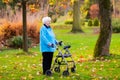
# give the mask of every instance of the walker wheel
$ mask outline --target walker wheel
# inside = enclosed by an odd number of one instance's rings
[[[52,74],[51,70],[47,70],[45,74],[48,76],[52,76]]]
[[[69,74],[68,70],[66,70],[63,72],[63,76],[69,76]]]
[[[56,67],[55,66],[54,71],[59,73],[60,71],[60,67]]]
[[[75,67],[72,67],[71,70],[71,72],[75,73],[76,69],[75,71]]]

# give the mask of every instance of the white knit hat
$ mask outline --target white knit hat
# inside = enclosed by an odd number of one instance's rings
[[[51,21],[51,18],[49,17],[43,17],[42,20],[43,25],[44,24],[49,21]]]

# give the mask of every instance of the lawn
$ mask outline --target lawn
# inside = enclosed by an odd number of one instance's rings
[[[80,34],[78,33],[74,34],[70,33],[70,29],[68,28],[63,29],[57,28],[55,28],[54,31],[58,40],[62,40],[67,46],[67,44],[71,45],[70,51],[74,60],[76,63],[76,68],[77,66],[76,73],[72,73],[70,70],[70,75],[67,77],[62,76],[62,72],[66,69],[63,68],[66,66],[61,66],[61,72],[59,73],[57,73],[53,71],[53,75],[50,77],[43,75],[42,74],[42,66],[41,61],[42,59],[41,54],[39,51],[39,46],[34,47],[29,49],[29,51],[33,54],[23,54],[22,50],[18,49],[14,49],[6,50],[0,52],[0,80],[58,80],[56,79],[63,80],[120,80],[120,51],[119,47],[120,41],[120,37],[119,39],[120,34],[113,34],[112,37],[110,49],[111,56],[107,57],[106,56],[104,60],[91,60],[92,58],[95,44],[98,37],[98,34],[93,34],[93,30],[91,29],[85,29],[85,33]],[[57,50],[54,55],[54,59],[57,54]],[[53,61],[54,63],[54,60]]]

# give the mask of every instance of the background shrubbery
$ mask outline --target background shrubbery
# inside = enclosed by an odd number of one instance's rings
[[[14,36],[7,41],[8,45],[8,47],[17,48],[22,48],[23,40],[22,36]],[[30,48],[31,44],[31,40],[32,39],[28,38],[28,45]]]
[[[93,19],[89,19],[88,22],[88,26],[99,26],[99,22],[98,18],[94,18],[96,19],[91,20]]]
[[[18,48],[22,48],[23,40],[22,36],[15,36],[11,38],[6,42],[8,42],[8,46],[11,47]]]
[[[22,28],[22,22],[13,22],[5,21],[4,20],[3,25],[0,26],[0,41],[2,45],[8,46],[12,47],[10,46],[14,47],[13,46],[17,47],[21,47],[21,45],[19,44],[23,43],[20,41],[22,41],[19,36],[23,37],[22,36],[23,31],[22,33],[23,29]],[[37,44],[39,41],[39,31],[40,25],[36,22],[32,22],[34,23],[28,23],[27,26],[27,30],[28,36],[31,40],[33,45],[34,44]],[[10,42],[11,40],[11,44]]]
[[[116,33],[120,33],[120,19],[116,19],[118,18],[112,20],[112,24],[113,32]]]
[[[65,24],[73,24],[73,20],[67,20],[66,19]]]
[[[88,26],[92,26],[92,20],[90,18],[88,21]]]
[[[99,26],[99,22],[98,18],[95,18],[93,21],[93,26]]]

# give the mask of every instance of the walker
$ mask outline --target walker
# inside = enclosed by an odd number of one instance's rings
[[[70,71],[74,73],[76,70],[76,66],[71,54],[69,50],[69,49],[71,46],[70,45],[66,45],[64,46],[62,41],[60,41],[59,43],[58,41],[57,47],[56,45],[58,52],[58,54],[57,54],[52,67],[51,69],[46,71],[46,75],[49,76],[53,75],[52,74],[52,70],[54,69],[54,71],[60,73],[61,69],[61,67],[60,69],[61,65],[65,65],[66,67],[67,68],[63,71],[62,75],[65,76],[69,76],[70,72],[69,74],[69,69],[70,69],[72,70]],[[69,63],[73,64],[72,65],[71,69],[70,66],[69,68]],[[67,60],[67,58],[70,58],[70,60]],[[62,47],[62,49],[59,48]],[[64,52],[63,53],[63,51],[64,51]]]

